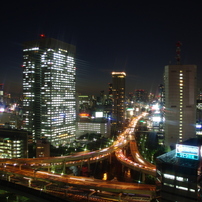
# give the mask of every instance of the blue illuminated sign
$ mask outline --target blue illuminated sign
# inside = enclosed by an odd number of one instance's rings
[[[177,144],[176,147],[176,157],[189,159],[198,160],[199,158],[199,147],[195,146],[185,145]]]

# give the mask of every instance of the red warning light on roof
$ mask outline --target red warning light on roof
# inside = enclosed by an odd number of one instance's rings
[[[40,37],[43,38],[46,36],[44,34],[40,34]]]

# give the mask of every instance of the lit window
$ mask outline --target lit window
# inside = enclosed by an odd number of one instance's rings
[[[193,189],[189,189],[190,192],[195,192],[195,190]]]
[[[163,174],[165,178],[174,180],[175,178],[175,176],[173,175],[167,174]]]
[[[174,185],[172,184],[164,183],[164,185],[172,187],[174,187]]]
[[[188,178],[184,178],[182,177],[176,176],[176,180],[179,181],[188,181]]]
[[[187,187],[177,186],[176,187],[176,188],[184,190],[188,190],[188,188]]]

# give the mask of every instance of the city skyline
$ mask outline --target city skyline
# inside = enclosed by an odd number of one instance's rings
[[[111,83],[111,72],[116,71],[122,71],[126,72],[126,93],[139,89],[143,89],[155,93],[158,87],[163,81],[163,76],[164,66],[171,64],[176,64],[176,41],[182,41],[181,54],[181,60],[182,64],[194,64],[198,66],[198,76],[202,75],[202,61],[200,56],[202,45],[200,24],[202,17],[199,4],[188,1],[179,1],[155,3],[151,2],[146,4],[139,2],[134,4],[132,1],[121,3],[112,1],[107,3],[102,2],[62,1],[56,3],[48,1],[35,1],[31,3],[27,3],[23,1],[10,4],[5,4],[1,13],[1,23],[2,27],[1,38],[1,46],[2,44],[0,66],[1,70],[0,83],[5,83],[5,91],[13,93],[18,93],[22,92],[22,45],[24,41],[29,41],[38,39],[40,34],[42,33],[49,37],[58,39],[76,46],[76,73],[77,91],[83,94],[99,94],[103,89],[107,94],[108,83]],[[202,87],[202,81],[198,80],[198,87]]]

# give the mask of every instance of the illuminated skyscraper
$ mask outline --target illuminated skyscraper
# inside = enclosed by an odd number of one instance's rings
[[[196,133],[195,127],[196,121],[196,72],[197,68],[196,65],[183,65],[177,64],[179,65],[171,65],[165,66],[164,78],[165,86],[165,146],[173,146],[177,143],[179,143],[188,139],[195,137]]]
[[[3,99],[4,93],[4,84],[2,83],[0,83],[0,105],[2,105],[4,101]]]
[[[112,116],[115,123],[120,124],[124,122],[125,116],[125,81],[126,73],[124,72],[112,72],[112,89],[113,99]]]
[[[32,132],[34,141],[41,138],[46,138],[53,144],[64,143],[66,142],[75,135],[76,108],[75,89],[75,76],[76,74],[74,57],[76,48],[74,46],[52,38],[41,38],[41,39],[23,43],[23,97],[24,95],[23,104],[24,128],[27,130]]]

